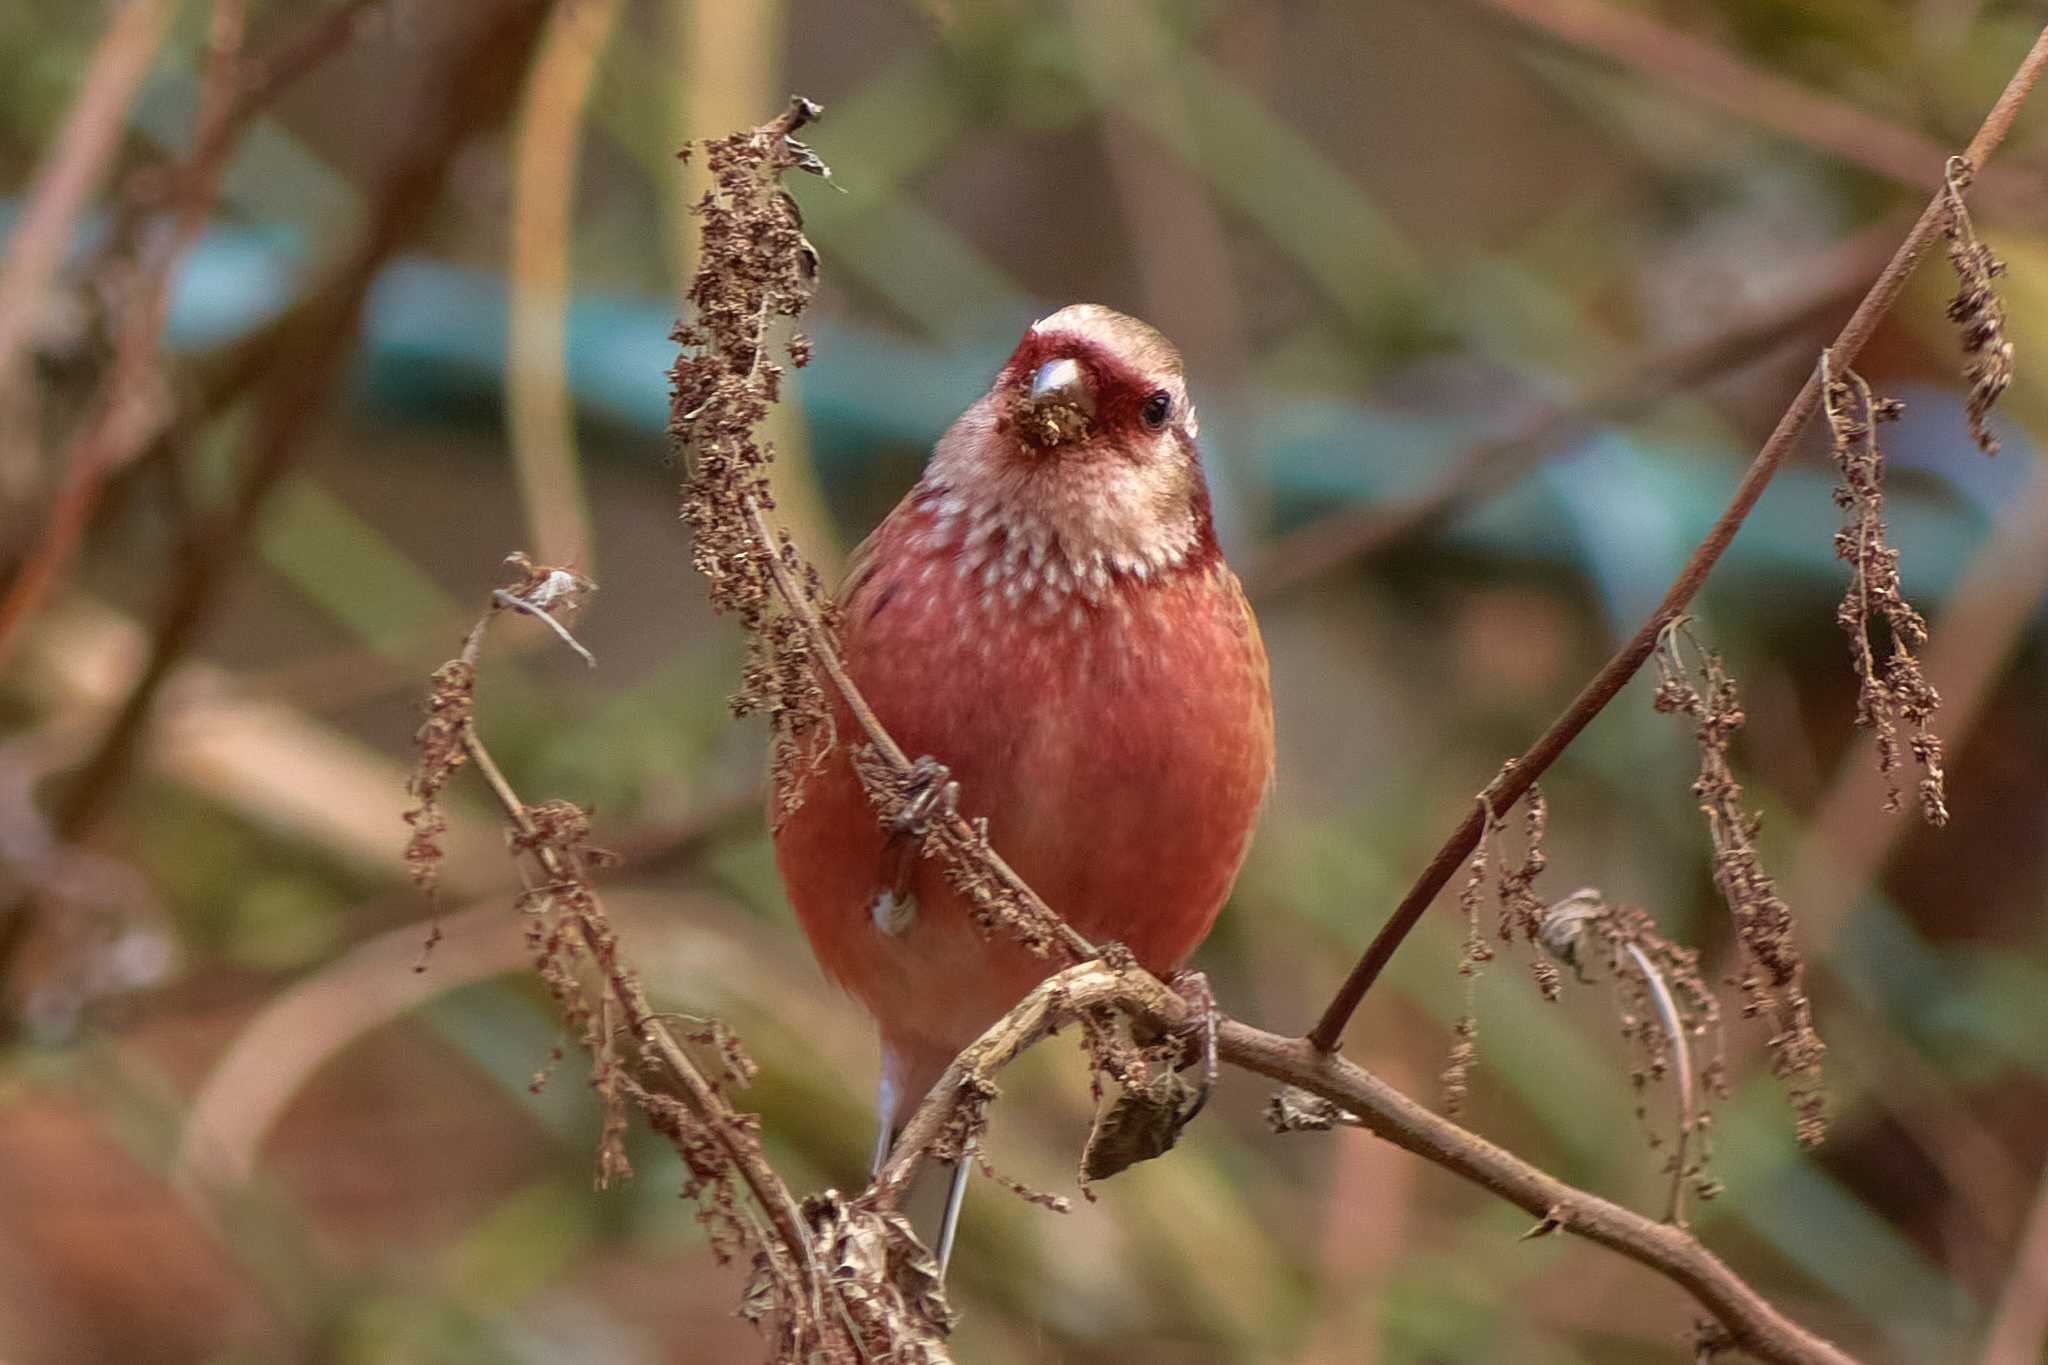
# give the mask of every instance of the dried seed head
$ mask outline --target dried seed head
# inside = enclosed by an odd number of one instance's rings
[[[403,856],[415,885],[432,898],[437,890],[439,869],[444,853],[439,840],[447,828],[446,816],[439,803],[440,794],[456,768],[466,761],[462,738],[473,714],[475,674],[473,665],[458,659],[442,665],[432,676],[425,717],[415,737],[416,766],[408,781],[408,790],[417,802],[403,817],[413,829]]]
[[[1947,316],[1958,325],[1962,349],[1969,358],[1964,374],[1970,385],[1967,406],[1970,432],[1985,455],[1996,455],[2001,445],[1987,425],[1988,412],[2012,381],[2014,348],[2007,335],[2005,308],[1993,285],[1994,279],[2005,272],[2005,264],[1978,238],[1963,195],[1975,172],[1965,157],[1950,157],[1945,170],[1943,227],[1949,260],[1959,285],[1947,308]]]
[[[779,180],[791,168],[827,175],[823,162],[791,135],[820,112],[810,101],[796,100],[782,116],[759,128],[703,143],[713,184],[696,208],[702,244],[690,292],[693,316],[672,332],[681,352],[672,371],[670,435],[688,475],[682,489],[681,516],[693,533],[693,563],[708,580],[713,607],[738,617],[749,639],[749,654],[733,704],[737,714],[762,714],[770,721],[776,789],[786,811],[800,798],[799,771],[829,748],[831,725],[828,699],[814,672],[809,638],[797,620],[778,605],[770,558],[779,558],[829,623],[831,612],[816,573],[785,534],[775,544],[763,541],[749,508],[772,509],[766,473],[774,452],[757,431],[780,392],[782,366],[768,357],[770,323],[799,316],[809,303],[817,275],[817,255],[802,234],[800,211]],[[789,363],[802,365],[809,346],[794,337],[784,348]]]
[[[1668,1218],[1681,1222],[1683,1194],[1688,1186],[1705,1199],[1714,1185],[1707,1171],[1712,1149],[1704,1131],[1711,1125],[1713,1101],[1725,1097],[1720,1004],[1699,970],[1697,953],[1664,937],[1648,913],[1635,906],[1611,906],[1597,888],[1586,887],[1551,905],[1544,914],[1539,941],[1544,950],[1572,966],[1579,981],[1590,982],[1589,969],[1603,964],[1614,985],[1620,1031],[1634,1058],[1631,1080],[1637,1091],[1636,1115],[1652,1148],[1666,1147],[1666,1139],[1652,1121],[1647,1106],[1647,1088],[1668,1078],[1675,1082],[1679,1113],[1665,1168],[1672,1180]],[[1691,1040],[1711,1034],[1714,1049],[1704,1065],[1698,1063]]]
[[[1885,458],[1877,437],[1877,427],[1898,417],[1897,401],[1876,399],[1864,379],[1852,370],[1837,372],[1826,352],[1822,357],[1823,408],[1831,431],[1833,456],[1842,475],[1834,495],[1844,520],[1834,539],[1835,553],[1850,566],[1850,578],[1835,618],[1850,640],[1852,666],[1858,685],[1855,724],[1874,733],[1879,769],[1887,784],[1886,810],[1897,810],[1901,802],[1897,773],[1902,764],[1902,728],[1910,737],[1904,746],[1922,770],[1918,788],[1920,812],[1930,825],[1941,826],[1947,821],[1940,741],[1929,726],[1941,699],[1924,675],[1916,651],[1929,638],[1925,620],[1903,595],[1897,550],[1888,544],[1883,485]],[[1882,657],[1873,636],[1881,631],[1885,638]]]
[[[1744,997],[1743,1016],[1768,1018],[1772,1024],[1773,1071],[1788,1089],[1801,1142],[1817,1144],[1825,1134],[1825,1101],[1820,1070],[1825,1048],[1814,1028],[1809,1001],[1803,990],[1803,961],[1795,939],[1793,915],[1764,869],[1754,843],[1761,818],[1742,807],[1742,788],[1733,775],[1729,757],[1730,737],[1745,722],[1733,680],[1719,656],[1699,647],[1683,617],[1665,628],[1656,657],[1660,680],[1653,703],[1660,712],[1685,715],[1692,721],[1701,764],[1692,790],[1709,825],[1714,882],[1731,914],[1746,966],[1738,979]],[[1697,677],[1682,655],[1681,639],[1700,650]]]

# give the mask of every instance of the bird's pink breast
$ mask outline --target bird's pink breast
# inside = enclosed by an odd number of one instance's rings
[[[997,556],[967,554],[932,531],[929,512],[909,503],[879,531],[871,558],[842,604],[844,649],[854,679],[907,753],[938,758],[960,785],[962,814],[988,817],[991,844],[1086,937],[1124,942],[1155,973],[1174,970],[1207,934],[1241,864],[1272,767],[1272,714],[1263,647],[1236,581],[1218,559],[1141,579],[1121,575],[1093,594],[1049,590],[1036,569],[1024,581]],[[905,933],[887,934],[870,913],[882,885],[884,839],[842,747],[806,779],[804,802],[777,833],[777,855],[793,904],[822,964],[874,1013],[890,1053],[910,1060],[908,1084],[920,1085],[1054,966],[979,933],[936,863],[915,868],[916,916]],[[838,732],[850,744],[859,732],[842,711]]]

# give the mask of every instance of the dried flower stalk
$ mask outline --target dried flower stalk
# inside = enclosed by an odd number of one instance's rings
[[[1774,1030],[1770,1042],[1773,1072],[1785,1085],[1795,1112],[1799,1141],[1814,1146],[1825,1138],[1826,1118],[1821,1066],[1826,1050],[1814,1026],[1792,912],[1765,871],[1755,845],[1762,817],[1742,806],[1742,788],[1733,775],[1729,757],[1730,739],[1745,721],[1736,687],[1721,658],[1695,641],[1682,616],[1663,631],[1656,657],[1659,679],[1653,702],[1656,711],[1691,718],[1701,766],[1692,788],[1710,831],[1714,882],[1732,915],[1744,967],[1735,981],[1743,994],[1743,1017],[1770,1019]],[[1696,675],[1683,656],[1680,640],[1691,643],[1700,656]]]
[[[1636,1115],[1654,1149],[1664,1142],[1648,1120],[1648,1087],[1669,1078],[1674,1081],[1676,1111],[1675,1136],[1663,1169],[1672,1177],[1664,1220],[1682,1226],[1685,1190],[1690,1186],[1701,1199],[1712,1199],[1722,1188],[1708,1173],[1713,1102],[1728,1097],[1719,1003],[1700,971],[1698,953],[1663,936],[1652,918],[1637,906],[1612,906],[1596,888],[1583,888],[1547,908],[1538,934],[1542,949],[1572,968],[1577,979],[1588,982],[1587,967],[1603,961],[1615,986],[1621,1035],[1637,1058],[1629,1077],[1636,1094]],[[1713,1051],[1704,1066],[1697,1066],[1691,1040],[1711,1034]]]
[[[1987,423],[1988,412],[2009,385],[2014,371],[2014,347],[2007,334],[2005,308],[1991,281],[2005,272],[2005,264],[1978,238],[1963,193],[1975,175],[1971,162],[1961,155],[1948,158],[1944,174],[1944,234],[1948,259],[1958,278],[1958,290],[1947,306],[1947,316],[1959,326],[1962,349],[1970,358],[1964,372],[1969,384],[1967,410],[1970,433],[1985,455],[1997,455],[2001,445]]]
[[[456,659],[436,672],[412,787],[421,804],[412,813],[415,875],[431,886],[440,793],[456,767],[468,762],[480,773],[511,823],[510,848],[528,876],[520,901],[538,974],[591,1061],[590,1083],[604,1105],[594,1174],[599,1187],[632,1174],[622,1145],[631,1106],[674,1146],[688,1174],[682,1192],[695,1203],[721,1261],[752,1254],[753,1272],[740,1312],[764,1331],[775,1365],[848,1365],[884,1358],[944,1365],[951,1316],[938,1289],[936,1268],[901,1220],[866,1211],[851,1217],[833,1192],[799,1204],[765,1158],[755,1117],[735,1109],[727,1091],[750,1082],[754,1068],[735,1036],[719,1022],[654,1012],[605,912],[594,878],[613,859],[591,845],[588,813],[563,800],[529,806],[513,789],[476,732],[472,702],[478,662],[488,625],[503,611],[538,616],[583,654],[560,620],[592,587],[574,573],[512,556],[518,580],[494,594]]]
[[[1885,810],[1896,811],[1902,802],[1896,774],[1901,766],[1901,729],[1911,732],[1906,744],[1921,772],[1916,791],[1922,818],[1937,828],[1948,823],[1941,739],[1930,727],[1941,698],[1924,675],[1916,650],[1928,640],[1926,621],[1903,595],[1897,549],[1888,543],[1884,488],[1885,458],[1877,436],[1877,427],[1901,415],[1898,401],[1878,398],[1855,370],[1837,370],[1826,351],[1821,357],[1822,401],[1841,478],[1833,495],[1845,518],[1834,539],[1835,554],[1850,565],[1850,578],[1835,619],[1850,638],[1852,666],[1858,682],[1855,724],[1875,734],[1879,769],[1887,784]],[[1881,663],[1871,635],[1880,621],[1889,639]]]

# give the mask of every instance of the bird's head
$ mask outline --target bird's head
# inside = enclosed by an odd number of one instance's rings
[[[1145,576],[1215,549],[1209,502],[1196,448],[1197,425],[1178,350],[1151,326],[1099,305],[1077,303],[1042,319],[1028,330],[984,398],[968,410],[938,446],[930,472],[978,514],[999,517],[1012,534],[1057,541],[1071,558],[1101,556],[1111,567]]]

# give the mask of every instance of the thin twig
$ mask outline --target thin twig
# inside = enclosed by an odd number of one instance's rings
[[[493,593],[493,599],[502,605],[539,619],[568,647],[581,657],[588,666],[596,668],[596,660],[588,648],[581,644],[551,612],[503,589],[496,589]]]
[[[895,1207],[959,1109],[975,1095],[991,1093],[987,1084],[999,1070],[1065,1023],[1111,1007],[1151,1023],[1184,1023],[1188,1010],[1182,998],[1151,975],[1133,967],[1120,970],[1098,959],[1067,968],[1047,978],[955,1058],[905,1125],[864,1199],[880,1210]]]
[[[1731,500],[1646,621],[1594,677],[1552,726],[1488,789],[1495,807],[1510,803],[1538,779],[1649,659],[1664,628],[1689,605],[1820,404],[1818,375],[1810,375],[1744,475]],[[1307,1037],[1324,1051],[1335,1048],[1347,1022],[1388,961],[1481,836],[1481,820],[1476,811],[1468,815],[1440,849],[1368,947]],[[1903,292],[1908,279],[1946,220],[1946,189],[1934,196],[1829,349],[1839,364],[1850,365]],[[1963,155],[1980,168],[2006,136],[2020,107],[2048,64],[2048,29],[2041,31]]]
[[[1366,1070],[1299,1039],[1285,1038],[1225,1017],[1218,1022],[1219,1056],[1227,1063],[1314,1094],[1379,1136],[1506,1199],[1557,1229],[1572,1232],[1646,1266],[1679,1284],[1715,1316],[1739,1346],[1770,1365],[1856,1365],[1852,1357],[1793,1322],[1675,1222],[1659,1222],[1567,1184],[1411,1099]],[[1185,1028],[1192,1020],[1189,1002],[1139,968],[1114,969],[1100,962],[1081,964],[1050,977],[958,1056],[912,1117],[866,1199],[890,1207],[961,1108],[987,1092],[978,1085],[1065,1020],[1108,1007],[1168,1029]]]

